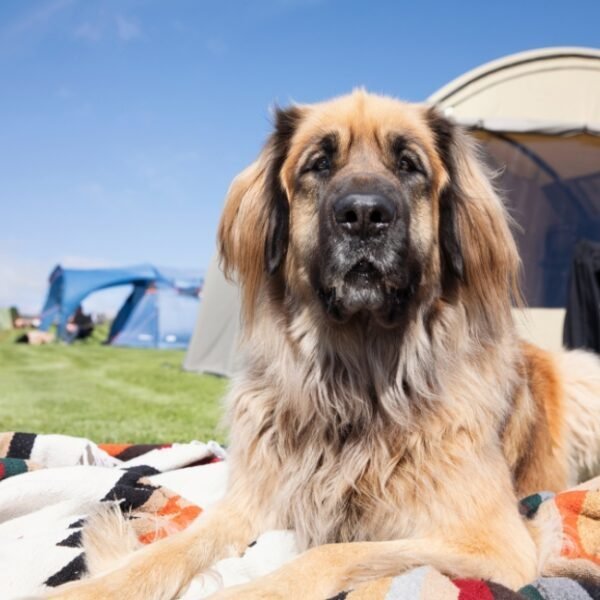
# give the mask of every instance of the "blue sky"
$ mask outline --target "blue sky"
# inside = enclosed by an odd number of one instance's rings
[[[121,265],[143,262],[182,268],[206,268],[214,249],[216,227],[225,192],[232,177],[255,157],[269,129],[269,106],[294,100],[306,103],[346,92],[357,86],[411,100],[421,100],[458,75],[489,60],[527,49],[557,45],[600,46],[600,1],[409,2],[398,1],[301,0],[219,1],[189,0],[1,0],[0,13],[0,305],[16,304],[28,312],[41,308],[48,273],[57,262],[76,267]]]

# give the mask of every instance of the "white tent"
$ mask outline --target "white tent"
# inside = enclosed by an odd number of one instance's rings
[[[240,329],[240,300],[237,286],[226,280],[219,267],[217,256],[212,261],[207,273],[204,283],[197,321],[183,366],[186,370],[210,373],[218,375],[231,376],[235,371],[241,360],[238,350],[237,342]]]
[[[600,241],[600,50],[579,48],[550,48],[516,54],[488,63],[461,76],[443,87],[428,99],[429,103],[438,105],[445,113],[470,129],[481,142],[490,161],[500,171],[499,186],[504,189],[511,212],[520,229],[515,232],[524,264],[526,300],[532,308],[515,316],[522,334],[544,347],[556,348],[561,346],[566,287],[573,246],[583,237]],[[235,341],[239,330],[239,300],[235,287],[227,283],[214,262],[207,277],[197,325],[184,365],[186,369],[230,375],[238,358]]]
[[[523,335],[548,348],[560,348],[569,273],[574,247],[582,238],[600,242],[600,50],[580,48],[551,48],[520,53],[491,62],[462,75],[433,94],[428,101],[442,108],[445,113],[470,129],[480,141],[491,164],[499,170],[498,185],[505,193],[509,209],[518,225],[515,234],[523,262],[525,298],[529,307],[525,313],[517,314],[517,323]]]
[[[560,47],[528,51],[512,55],[487,63],[460,76],[430,96],[427,101],[444,108],[445,112],[467,126],[492,131],[532,132],[558,134],[588,132],[600,135],[600,49]]]

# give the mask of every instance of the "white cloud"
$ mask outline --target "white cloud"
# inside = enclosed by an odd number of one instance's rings
[[[25,13],[20,19],[9,24],[3,31],[3,33],[12,36],[30,33],[32,30],[45,27],[54,17],[72,4],[74,0],[50,0],[48,1],[36,4],[34,9]]]
[[[117,33],[120,40],[127,42],[134,40],[141,37],[141,29],[138,23],[131,19],[127,18],[122,15],[117,15],[116,18]]]
[[[127,43],[139,39],[142,35],[142,31],[141,27],[137,21],[131,18],[119,14],[112,16],[104,12],[100,12],[93,18],[85,21],[76,27],[74,31],[75,37],[90,43],[98,43],[106,38],[115,36],[119,41]]]
[[[58,29],[63,33],[81,41],[93,44],[109,39],[127,43],[142,37],[142,28],[138,20],[130,16],[125,16],[103,3],[81,2],[77,3],[76,0],[42,0],[37,2],[23,3],[25,10],[21,10],[16,18],[0,24],[0,43],[12,49],[16,45],[37,43],[49,33]],[[76,4],[77,11],[66,9],[74,8]],[[65,13],[70,13],[61,19]]]
[[[95,23],[85,22],[76,27],[74,32],[75,38],[82,39],[88,42],[95,43],[99,42],[103,36],[103,26],[99,23]]]

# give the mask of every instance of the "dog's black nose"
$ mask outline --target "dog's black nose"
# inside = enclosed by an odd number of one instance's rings
[[[396,218],[396,205],[384,195],[353,193],[338,198],[333,204],[333,209],[335,221],[340,228],[354,235],[369,236],[385,231]]]

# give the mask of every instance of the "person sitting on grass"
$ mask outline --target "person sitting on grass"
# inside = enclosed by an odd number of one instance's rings
[[[80,304],[67,324],[66,328],[70,341],[86,339],[93,333],[94,328],[94,324],[91,316],[84,313]]]

